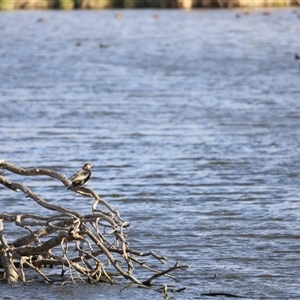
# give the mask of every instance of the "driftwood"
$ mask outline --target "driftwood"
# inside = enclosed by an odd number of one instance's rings
[[[167,276],[175,280],[176,278],[169,274],[171,271],[188,268],[188,266],[180,266],[178,261],[173,266],[161,271],[153,268],[153,261],[166,264],[167,258],[156,254],[152,251],[142,252],[136,251],[129,246],[124,231],[128,229],[130,224],[121,218],[120,213],[112,207],[93,190],[83,187],[73,187],[69,190],[66,189],[66,193],[74,192],[94,199],[90,214],[83,214],[77,211],[68,209],[60,205],[52,204],[48,202],[24,184],[10,181],[5,176],[7,172],[0,172],[0,184],[15,192],[22,191],[26,198],[30,198],[41,206],[50,211],[50,215],[24,214],[8,214],[0,211],[0,269],[4,275],[4,279],[13,285],[19,281],[28,282],[34,273],[45,282],[52,283],[59,280],[65,283],[69,280],[75,282],[79,280],[90,283],[105,281],[114,284],[119,275],[140,287],[149,287],[154,279],[163,276]],[[48,176],[58,180],[66,187],[70,186],[70,182],[65,175],[46,168],[39,168],[25,169],[0,159],[0,168],[22,176]],[[145,269],[149,277],[143,280],[135,277],[132,272],[137,268]],[[13,239],[4,232],[6,223],[13,227]],[[53,277],[56,269],[61,270],[59,275]],[[18,227],[25,229],[29,232],[19,231]]]

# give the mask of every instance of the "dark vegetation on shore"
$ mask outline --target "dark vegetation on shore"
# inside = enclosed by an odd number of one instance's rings
[[[94,9],[117,8],[183,8],[187,9],[196,8],[224,8],[245,7],[249,8],[260,7],[278,7],[299,6],[300,0],[0,0],[0,10],[27,9]]]

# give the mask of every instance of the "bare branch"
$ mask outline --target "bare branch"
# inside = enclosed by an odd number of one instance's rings
[[[5,169],[16,174],[24,176],[48,176],[59,180],[67,187],[71,184],[64,174],[60,174],[50,169],[42,168],[36,168],[28,169],[17,166],[11,163],[7,162],[3,160],[0,160],[0,169]]]
[[[170,272],[177,269],[184,268],[189,268],[189,266],[182,266],[178,265],[181,263],[177,262],[176,262],[174,266],[166,270],[159,273],[155,274],[145,281],[142,283],[147,286],[148,285],[150,285],[153,280]]]
[[[68,213],[72,215],[76,216],[80,218],[82,215],[74,211],[72,211],[68,209],[58,205],[50,204],[43,199],[37,194],[32,191],[26,185],[18,183],[13,183],[8,180],[3,176],[0,176],[0,184],[4,185],[5,186],[14,191],[16,191],[21,190],[24,194],[26,198],[29,197],[33,199],[35,201],[40,205],[47,209],[60,212],[63,213]]]

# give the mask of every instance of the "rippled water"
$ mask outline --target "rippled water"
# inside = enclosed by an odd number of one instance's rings
[[[299,202],[300,136],[300,78],[299,61],[294,60],[294,54],[299,51],[299,25],[300,11],[282,10],[271,10],[266,14],[259,10],[246,14],[242,11],[224,10],[185,11],[171,10],[149,10],[123,11],[123,18],[116,18],[117,11],[21,11],[0,13],[0,126],[0,158],[25,167],[48,167],[70,176],[88,161],[95,165],[93,176],[87,186],[95,189],[132,224],[129,233],[131,244],[140,249],[151,249],[168,256],[172,264],[176,259],[192,267],[187,271],[177,272],[180,287],[187,286],[187,291],[174,295],[178,299],[210,299],[199,294],[211,291],[231,293],[251,299],[297,299],[300,294],[299,232],[300,212]],[[102,286],[91,287],[23,286],[12,288],[2,285],[0,293],[8,298],[20,293],[27,299],[65,299],[66,295],[82,299],[163,299],[158,293],[139,289],[127,289],[120,293],[120,287]],[[54,180],[42,178],[23,178],[8,174],[11,179],[22,180],[47,198],[53,197],[63,205],[89,212],[91,203],[67,191]],[[20,194],[13,194],[1,187],[1,212],[40,211],[38,207]]]

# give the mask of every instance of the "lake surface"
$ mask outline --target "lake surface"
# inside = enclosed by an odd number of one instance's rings
[[[300,62],[294,59],[295,53],[300,52],[299,39],[300,10],[284,9],[280,10],[256,10],[249,13],[236,10],[205,10],[183,11],[178,10],[32,11],[0,12],[0,158],[24,167],[47,167],[70,176],[88,162],[94,164],[93,175],[86,186],[94,189],[115,208],[121,210],[121,216],[131,223],[128,240],[138,249],[155,251],[168,256],[171,265],[178,259],[192,268],[174,273],[180,280],[177,287],[187,287],[186,291],[176,294],[175,299],[212,299],[201,295],[211,291],[236,294],[251,299],[299,299],[300,293],[300,101]],[[163,299],[161,295],[153,291],[131,288],[120,291],[122,286],[51,286],[43,284],[11,287],[1,282],[1,296],[9,300],[20,294],[26,299]],[[49,201],[85,212],[90,211],[92,202],[67,191],[59,182],[41,177],[29,178],[20,177],[4,171],[8,178],[27,184]],[[41,208],[20,193],[12,193],[0,186],[2,212],[42,212]]]

